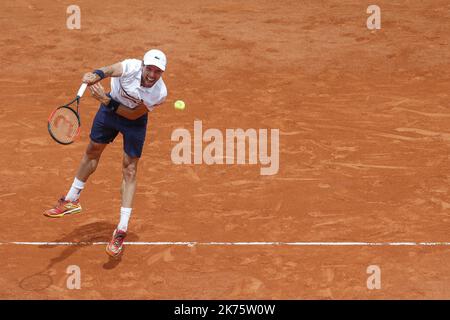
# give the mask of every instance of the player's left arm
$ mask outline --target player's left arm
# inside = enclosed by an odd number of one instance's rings
[[[148,113],[149,111],[146,105],[142,102],[138,104],[136,108],[132,109],[127,107],[120,104],[116,111],[116,113],[130,120],[135,120]]]
[[[136,108],[132,109],[129,108],[122,105],[120,105],[116,111],[116,113],[129,119],[134,120],[139,118],[155,108],[155,107],[160,106],[163,102],[154,105],[149,108],[144,102],[139,103]]]
[[[116,113],[130,120],[135,120],[139,118],[149,112],[149,110],[145,104],[142,101],[136,108],[132,109],[125,106],[121,104],[118,104],[115,110]],[[111,98],[106,95],[104,89],[100,83],[96,83],[89,87],[94,98],[106,106],[110,106]]]

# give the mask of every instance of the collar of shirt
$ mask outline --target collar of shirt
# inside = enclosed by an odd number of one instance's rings
[[[139,72],[136,73],[135,78],[140,80],[141,79],[142,71],[142,66],[139,71]]]
[[[135,75],[135,77],[139,82],[139,87],[138,85],[137,90],[142,92],[142,91],[146,92],[148,88],[149,89],[152,89],[150,88],[142,87],[141,85],[142,69],[142,67],[139,72]]]

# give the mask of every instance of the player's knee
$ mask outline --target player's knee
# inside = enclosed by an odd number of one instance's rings
[[[99,159],[102,153],[103,149],[104,149],[102,145],[90,143],[86,151],[86,156],[90,159]]]
[[[123,170],[123,176],[126,181],[131,181],[135,179],[136,177],[137,170],[137,166],[135,163],[132,163],[124,165]]]

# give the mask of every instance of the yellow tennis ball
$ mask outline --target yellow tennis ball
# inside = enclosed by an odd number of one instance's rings
[[[180,100],[178,100],[174,103],[174,107],[179,110],[183,110],[185,109],[185,105],[184,101]]]

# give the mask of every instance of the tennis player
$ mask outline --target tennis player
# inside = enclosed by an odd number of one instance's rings
[[[123,249],[123,243],[127,233],[128,224],[132,210],[132,204],[136,186],[136,175],[139,159],[142,154],[147,128],[148,112],[160,105],[166,100],[167,90],[161,76],[166,69],[166,55],[160,50],[153,49],[144,54],[143,60],[127,59],[121,62],[86,73],[81,81],[88,84],[93,97],[101,103],[92,125],[89,144],[80,164],[72,185],[66,196],[60,199],[55,207],[45,211],[44,215],[48,217],[57,218],[70,214],[80,213],[82,209],[79,200],[80,195],[89,177],[96,169],[102,153],[107,145],[113,141],[120,131],[123,136],[123,160],[122,165],[123,177],[121,189],[122,205],[120,212],[120,221],[113,233],[112,239],[106,248],[106,252],[113,257],[119,256]],[[106,94],[99,81],[111,76],[111,92]]]

